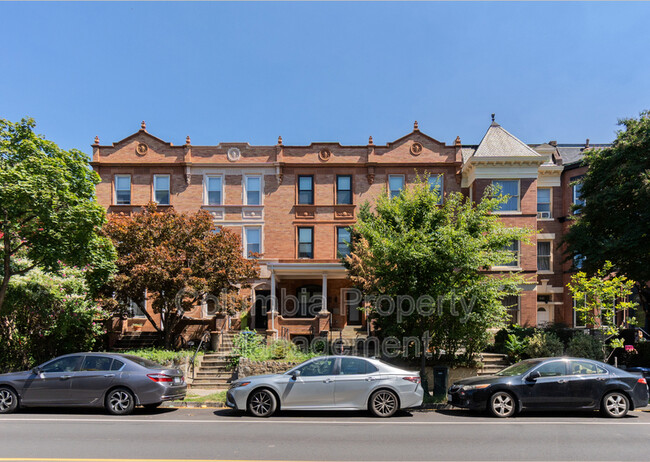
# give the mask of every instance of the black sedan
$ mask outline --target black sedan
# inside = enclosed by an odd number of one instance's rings
[[[178,369],[168,369],[154,362],[130,355],[99,353],[79,353],[58,357],[28,371],[0,375],[0,414],[13,412],[20,407],[39,406],[72,406],[105,407],[109,413],[117,415],[129,415],[137,404],[151,409],[159,406],[163,401],[175,399],[184,399],[187,388],[183,375]]]
[[[454,406],[476,410],[487,410],[497,417],[509,417],[524,409],[537,410],[599,410],[608,417],[619,418],[624,416],[631,410],[648,405],[649,393],[646,379],[641,376],[632,374],[601,362],[580,358],[537,358],[519,362],[491,376],[472,377],[455,382],[449,389],[448,402]]]

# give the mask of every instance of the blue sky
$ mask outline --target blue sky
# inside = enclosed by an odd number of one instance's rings
[[[650,105],[650,3],[208,3],[0,3],[0,8],[0,117],[13,120],[29,115],[37,120],[37,130],[66,149],[76,147],[88,153],[95,134],[104,145],[134,133],[144,118],[151,133],[179,145],[189,133],[195,145],[234,141],[273,145],[281,134],[286,144],[306,144],[312,141],[339,141],[344,144],[366,144],[370,134],[377,143],[385,143],[408,133],[417,118],[422,131],[448,144],[459,134],[464,143],[478,143],[488,128],[492,111],[504,127],[527,143],[555,140],[561,142],[606,142],[614,139],[617,118],[635,116]]]

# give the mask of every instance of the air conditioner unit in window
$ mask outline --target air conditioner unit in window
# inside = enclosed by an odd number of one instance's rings
[[[537,214],[537,218],[544,219],[550,219],[551,217],[551,213],[547,211],[543,211],[545,212],[538,212]]]

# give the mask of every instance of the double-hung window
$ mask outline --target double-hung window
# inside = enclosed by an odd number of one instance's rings
[[[157,204],[162,205],[170,205],[170,175],[154,175],[154,200]]]
[[[403,188],[404,188],[404,184],[405,180],[404,175],[389,175],[388,181],[389,183],[389,189],[390,199],[398,196]]]
[[[519,296],[515,295],[509,295],[502,298],[501,301],[502,305],[506,308],[508,316],[508,324],[519,324],[520,302]]]
[[[508,253],[508,254],[514,258],[510,261],[502,264],[499,266],[510,267],[519,267],[519,248],[520,244],[518,240],[513,240],[510,244],[505,247],[504,251]]]
[[[498,211],[503,212],[519,211],[519,198],[520,192],[519,180],[494,180],[492,183],[496,189],[497,187],[496,196],[507,196],[507,201],[501,204]]]
[[[314,247],[313,234],[314,231],[312,227],[298,227],[298,258],[313,259],[313,249]]]
[[[206,176],[206,205],[221,205],[223,200],[223,181],[222,176]]]
[[[120,205],[131,205],[131,175],[115,175],[115,204]]]
[[[538,188],[537,193],[537,218],[542,219],[547,219],[552,218],[551,209],[551,188]]]
[[[313,176],[309,175],[299,175],[298,178],[298,204],[314,204],[314,193]]]
[[[351,236],[350,229],[346,227],[337,227],[337,253],[338,258],[342,258],[346,256],[350,253],[350,248]]]
[[[245,182],[244,186],[245,190],[245,200],[247,205],[261,205],[261,176],[257,175],[245,176]]]
[[[428,177],[428,181],[429,185],[431,191],[436,191],[438,195],[438,204],[443,204],[444,184],[444,176],[441,174],[437,175],[432,175]]]
[[[257,254],[261,253],[261,227],[245,227],[245,239],[246,257],[250,258],[252,254]]]
[[[347,205],[352,204],[352,175],[337,175],[337,204],[345,204]]]
[[[551,271],[551,241],[537,241],[537,267],[538,271]]]
[[[582,178],[580,177],[571,178],[572,188],[572,201],[574,205],[581,207],[585,205],[585,201],[582,197],[581,191],[582,185],[581,183],[574,183]],[[579,214],[579,211],[574,212]]]

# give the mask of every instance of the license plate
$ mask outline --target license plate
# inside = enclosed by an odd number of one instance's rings
[[[176,384],[180,384],[181,382],[181,378],[179,377],[174,377],[174,379],[173,383]]]
[[[452,400],[452,395],[450,394],[447,395],[448,402],[451,402]]]

